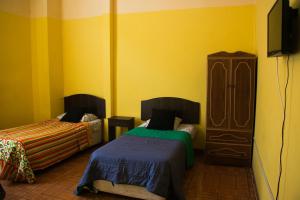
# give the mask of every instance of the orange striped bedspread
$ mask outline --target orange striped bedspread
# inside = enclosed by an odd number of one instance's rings
[[[88,123],[75,123],[61,122],[56,119],[54,119],[23,126],[0,131],[0,179],[3,179],[15,181],[26,181],[29,183],[35,182],[35,176],[33,171],[37,170],[44,169],[69,157],[77,152],[81,151],[89,146],[88,127]]]

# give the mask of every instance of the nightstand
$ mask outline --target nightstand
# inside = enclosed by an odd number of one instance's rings
[[[115,116],[113,116],[109,118],[108,118],[109,136],[109,141],[111,141],[115,139],[116,137],[116,127],[125,127],[129,130],[134,128],[134,117]]]

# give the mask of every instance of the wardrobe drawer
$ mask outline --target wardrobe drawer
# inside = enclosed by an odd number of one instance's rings
[[[252,133],[246,132],[237,132],[225,131],[207,130],[206,137],[207,142],[218,142],[223,143],[242,144],[247,144],[251,145],[252,143]]]
[[[206,145],[206,152],[207,156],[218,157],[223,157],[239,159],[251,159],[251,153],[252,147],[249,145],[233,145],[229,144],[215,143],[207,142]]]

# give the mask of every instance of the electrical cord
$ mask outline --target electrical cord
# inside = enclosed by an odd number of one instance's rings
[[[279,69],[278,58],[276,55],[276,65],[277,79],[278,90],[279,92],[280,98],[282,109],[284,109],[284,105],[282,96],[280,83],[279,76],[279,71],[278,67]]]
[[[276,200],[279,200],[280,185],[281,181],[282,173],[282,164],[283,154],[285,138],[285,133],[284,128],[285,130],[286,119],[287,95],[287,90],[289,82],[290,73],[289,72],[289,56],[288,54],[287,61],[287,78],[285,86],[284,95],[285,99],[284,97],[283,117],[282,125],[281,136],[281,140],[280,157],[279,170],[279,174],[277,188],[276,196]]]

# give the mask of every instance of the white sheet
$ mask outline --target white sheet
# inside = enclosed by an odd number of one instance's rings
[[[87,122],[89,125],[89,129],[88,133],[90,145],[91,146],[98,144],[101,142],[102,142],[102,133],[103,135],[102,131],[101,124],[102,123],[100,119],[97,119],[89,122]]]
[[[195,137],[197,133],[197,129],[195,125],[191,124],[180,124],[178,128],[175,130],[180,131],[184,131],[190,134],[192,139],[192,141]]]

